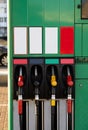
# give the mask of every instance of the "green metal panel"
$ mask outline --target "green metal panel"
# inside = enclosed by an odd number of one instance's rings
[[[15,26],[26,26],[27,24],[27,0],[13,0],[12,3],[12,8],[11,12],[12,18],[12,25]]]
[[[84,25],[78,24],[76,24],[75,27],[75,56],[88,56],[88,24],[82,24]]]
[[[12,73],[13,75],[12,71],[13,73],[12,68],[12,53],[13,55],[12,50],[12,48],[13,44],[12,46],[13,40],[13,36],[12,38],[13,30],[11,27],[12,27],[12,9],[13,9],[12,5],[12,1],[8,0],[7,3],[8,1],[8,7],[7,5],[9,17],[8,18],[8,26],[7,24],[8,28],[8,44],[9,42],[8,47],[8,62],[9,60],[8,67],[8,72],[9,70],[8,77],[8,128],[6,129],[11,130],[13,130],[13,92],[12,87],[13,83],[12,76],[13,78]]]
[[[44,18],[44,25],[47,26],[59,26],[59,7],[60,9],[59,4],[59,0],[45,0],[44,15],[45,13]]]
[[[59,59],[46,59],[45,62],[47,64],[59,64]]]
[[[35,58],[40,57],[55,57],[53,58],[62,57],[69,57],[69,58],[74,56],[72,55],[60,55],[60,56],[57,54],[45,54],[41,55],[37,54],[29,54],[27,55],[13,55],[14,58],[19,58],[20,56],[20,58],[24,57],[24,58],[28,57],[26,58],[33,57],[37,57]]]
[[[75,24],[75,56],[82,56],[82,25],[80,24]]]
[[[88,56],[88,24],[84,24],[83,27],[83,56]]]
[[[86,19],[81,19],[81,7],[82,3],[80,2],[83,0],[75,0],[75,22],[78,23],[88,23],[88,20]],[[80,8],[77,7],[81,6],[80,7]]]
[[[75,89],[76,96],[75,94],[75,130],[87,130],[88,128],[88,80],[77,80],[75,84],[76,88]]]
[[[82,22],[81,19],[81,9],[77,7],[79,6],[77,5],[81,5],[81,0],[76,0],[75,3],[75,22],[77,23],[81,23]]]
[[[75,77],[78,78],[82,78],[80,79],[85,78],[83,79],[87,78],[88,78],[88,64],[76,64],[75,67]]]
[[[60,0],[60,25],[62,26],[66,25],[64,26],[68,25],[69,26],[72,25],[70,26],[74,25],[74,0],[67,0],[69,1],[65,0]]]
[[[43,8],[44,4],[43,6],[43,0],[28,0],[28,25],[31,26],[43,26],[43,21],[44,17]]]

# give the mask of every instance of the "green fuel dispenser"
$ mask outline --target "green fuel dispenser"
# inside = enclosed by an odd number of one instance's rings
[[[87,12],[88,5],[88,1],[86,0],[50,0],[8,0],[8,7],[9,5],[8,12],[9,16],[8,21],[9,26],[8,30],[9,34],[8,38],[9,46],[9,66],[8,64],[9,70],[9,107],[8,130],[20,130],[19,121],[18,104],[17,99],[21,99],[19,97],[20,93],[22,101],[19,105],[22,106],[23,102],[23,108],[22,119],[23,121],[21,130],[67,130],[88,130],[88,104],[87,102],[88,96],[87,92],[88,88],[87,86],[88,82],[88,10]],[[34,118],[38,109],[37,117],[39,118]],[[52,107],[54,107],[55,113],[52,112]],[[22,91],[17,89],[22,88]],[[55,116],[53,118],[51,113]],[[22,87],[17,87],[21,85]],[[21,84],[24,82],[24,85]],[[50,101],[52,102],[50,105]]]

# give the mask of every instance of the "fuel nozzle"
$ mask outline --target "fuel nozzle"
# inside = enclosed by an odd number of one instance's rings
[[[70,87],[72,87],[74,83],[73,84],[72,77],[70,72],[70,68],[68,67],[67,67],[67,85]]]
[[[55,114],[56,112],[55,113],[56,109],[55,111],[56,105],[56,90],[57,82],[55,72],[55,67],[53,66],[51,66],[51,82],[50,80],[51,84],[51,130],[55,130]]]
[[[53,65],[51,68],[51,87],[52,85],[51,92],[51,106],[55,106],[55,92],[56,94],[55,89],[57,85],[56,77],[55,73],[55,69]]]
[[[42,82],[43,76],[42,67],[39,65],[33,65],[31,69],[31,80],[33,87],[35,98],[35,100],[38,100],[39,98],[40,91],[40,87]]]
[[[67,100],[67,128],[68,130],[72,130],[72,88],[74,83],[72,79],[72,77],[69,66],[67,66],[67,83],[68,87]]]
[[[24,84],[24,79],[22,75],[22,67],[20,67],[20,70],[18,80],[18,87],[22,87]]]
[[[41,83],[41,76],[39,70],[39,66],[35,65],[37,66],[34,66],[33,70],[34,69],[33,73],[34,71],[33,78],[33,84],[35,91],[35,100],[38,100],[39,98],[39,91]]]
[[[57,85],[56,77],[55,73],[54,66],[52,66],[52,70],[51,81],[51,85],[52,87],[56,87]]]
[[[55,106],[55,88],[57,85],[56,77],[55,73],[55,69],[53,65],[51,68],[51,87],[52,85],[51,94],[52,92],[51,97],[51,106]]]
[[[33,83],[35,87],[39,87],[40,85],[38,74],[38,70],[37,66],[35,66],[34,75],[34,82]]]
[[[18,84],[18,110],[19,118],[20,130],[23,130],[23,91],[22,93],[23,89],[22,89],[24,85],[24,78],[22,74],[22,67],[20,67],[19,71]]]
[[[40,105],[39,101],[39,97],[40,89],[39,91],[40,87],[42,78],[42,74],[41,67],[37,65],[35,65],[34,67],[33,65],[32,71],[31,75],[32,73],[32,82],[34,87],[35,99],[35,129],[38,130],[39,130],[39,117],[40,119],[39,112],[39,105],[40,107],[39,103]]]

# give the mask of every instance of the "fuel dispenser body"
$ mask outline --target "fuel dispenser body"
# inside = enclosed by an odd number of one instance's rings
[[[73,130],[87,130],[88,128],[88,92],[88,45],[88,10],[87,12],[88,4],[87,0],[40,0],[9,0],[9,62],[9,122],[8,129],[11,130]]]

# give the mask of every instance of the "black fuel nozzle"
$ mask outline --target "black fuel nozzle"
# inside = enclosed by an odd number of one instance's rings
[[[39,123],[40,117],[40,113],[39,115],[40,111],[39,113],[40,109],[39,111],[40,105],[38,104],[40,104],[39,100],[40,88],[42,80],[42,70],[40,66],[38,65],[36,65],[32,67],[31,72],[31,77],[32,83],[34,87],[35,99],[35,129],[38,130],[40,129],[40,123],[39,125],[40,121]]]
[[[39,91],[41,83],[41,81],[40,77],[41,79],[40,74],[38,67],[39,66],[35,66],[34,69],[34,76],[33,83],[35,90],[35,98],[39,96]],[[37,95],[37,96],[36,97],[36,95]]]
[[[40,66],[35,65],[34,67],[33,65],[32,71],[32,75],[31,73],[32,77],[32,81],[33,85],[35,88],[39,88],[41,84],[41,77],[42,79],[41,73],[39,68]]]
[[[34,90],[35,100],[38,100],[39,98],[40,93],[40,89],[43,77],[42,68],[40,65],[33,65],[31,69],[31,80]]]

